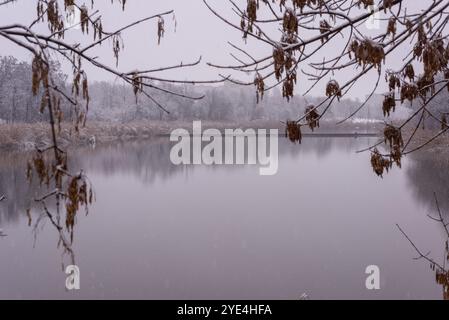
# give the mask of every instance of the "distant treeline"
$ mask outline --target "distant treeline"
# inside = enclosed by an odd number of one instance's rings
[[[90,82],[89,87],[90,101],[88,119],[92,120],[125,122],[144,119],[153,120],[187,120],[196,119],[217,121],[222,120],[248,121],[253,120],[280,120],[295,119],[304,114],[305,108],[309,105],[318,103],[324,99],[319,97],[306,99],[298,94],[288,102],[282,98],[280,89],[276,88],[265,94],[264,99],[256,103],[256,92],[254,86],[240,86],[229,83],[213,86],[189,86],[158,83],[159,86],[167,90],[191,96],[206,96],[200,100],[191,100],[167,94],[157,90],[149,91],[153,98],[171,112],[166,114],[144,95],[136,98],[130,85],[118,82]],[[22,62],[12,57],[0,57],[0,123],[34,122],[45,121],[49,115],[39,113],[42,93],[33,97],[31,89],[32,68],[28,62]],[[346,99],[342,99],[331,107],[326,115],[327,119],[340,119],[349,115],[360,106],[361,101]],[[379,95],[373,97],[356,116],[360,118],[383,119],[382,108],[383,97]],[[55,71],[58,87],[70,95],[71,91],[70,77],[62,73],[59,63],[55,63],[52,67]],[[71,109],[68,103],[63,102],[63,109],[66,121],[71,118]]]

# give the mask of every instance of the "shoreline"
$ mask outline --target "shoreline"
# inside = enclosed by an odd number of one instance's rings
[[[137,121],[126,123],[98,122],[88,122],[77,134],[71,123],[62,123],[61,131],[58,135],[58,142],[61,148],[79,147],[109,143],[138,140],[164,136],[169,136],[172,131],[178,128],[182,128],[191,131],[193,122],[181,121]],[[42,148],[51,144],[50,125],[46,123],[40,123],[24,124],[6,124],[0,125],[0,152],[25,152],[34,150],[38,147]],[[308,137],[353,137],[374,136],[379,132],[380,127],[372,124],[364,125],[349,123],[337,127],[331,122],[323,121],[320,129],[311,132],[308,128],[304,130],[303,136]],[[216,121],[202,121],[203,130],[213,128],[221,130],[228,129],[278,129],[280,134],[284,133],[285,129],[284,125],[278,121],[255,120],[246,122]]]

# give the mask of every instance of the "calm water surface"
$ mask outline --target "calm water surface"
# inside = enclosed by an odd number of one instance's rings
[[[77,155],[72,155],[72,166],[86,170],[95,187],[97,200],[86,217],[82,211],[78,215],[73,244],[76,262],[81,271],[81,291],[66,292],[63,265],[70,262],[58,246],[58,234],[49,221],[42,221],[34,228],[40,216],[40,210],[33,210],[31,227],[26,214],[27,203],[37,190],[28,186],[25,177],[25,156],[2,154],[0,161],[0,191],[7,194],[9,200],[0,204],[0,227],[7,236],[0,238],[0,298],[52,298],[73,299],[84,298],[205,299],[297,299],[305,292],[313,299],[365,299],[392,298],[403,299],[442,298],[442,289],[435,281],[435,276],[426,262],[412,260],[417,255],[395,226],[398,222],[425,252],[430,251],[435,258],[443,257],[444,237],[442,227],[425,216],[432,211],[431,192],[447,188],[447,175],[430,176],[431,165],[406,158],[403,170],[395,169],[382,180],[372,173],[368,155],[354,152],[376,141],[368,138],[354,139],[308,138],[299,146],[282,139],[280,143],[279,173],[273,177],[259,176],[257,166],[175,167],[169,161],[170,144],[162,139],[81,150]],[[368,291],[365,287],[365,267],[375,264],[381,269],[381,291]]]

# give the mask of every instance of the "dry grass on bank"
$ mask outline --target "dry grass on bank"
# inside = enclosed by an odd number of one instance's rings
[[[126,123],[102,122],[88,121],[86,127],[81,129],[79,133],[75,132],[72,124],[66,123],[62,125],[61,131],[58,135],[58,142],[61,147],[76,146],[88,146],[94,139],[97,144],[118,141],[123,141],[148,138],[153,136],[170,134],[175,128],[184,128],[190,131],[192,130],[192,121],[138,121]],[[51,144],[51,126],[47,123],[42,123],[26,124],[22,123],[20,124],[0,124],[0,150],[5,151],[23,151],[32,150],[38,147],[47,146]],[[202,126],[203,130],[208,128],[227,129],[240,128],[245,129],[249,128],[260,129],[278,129],[281,134],[285,129],[284,125],[278,121],[255,120],[257,121],[236,122],[228,121],[202,121]],[[325,133],[334,133],[344,132],[348,133],[359,132],[377,132],[380,130],[374,125],[362,125],[349,123],[337,126],[334,123],[322,121],[320,129],[316,132]]]

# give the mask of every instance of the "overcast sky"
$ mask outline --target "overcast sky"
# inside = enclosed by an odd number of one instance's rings
[[[126,72],[138,69],[145,69],[176,64],[182,61],[185,63],[196,60],[199,56],[203,56],[203,62],[200,66],[184,71],[178,71],[160,75],[183,80],[206,80],[219,78],[218,74],[225,71],[207,67],[206,62],[233,64],[237,63],[228,54],[233,51],[226,42],[229,41],[247,48],[256,57],[263,57],[272,53],[272,48],[264,44],[251,42],[245,45],[240,32],[230,27],[213,15],[207,8],[201,0],[127,0],[126,9],[123,13],[121,7],[117,2],[113,4],[108,0],[96,0],[95,5],[102,13],[104,29],[112,30],[141,18],[173,9],[175,12],[177,28],[175,33],[175,23],[172,16],[166,17],[166,33],[160,46],[157,46],[157,24],[156,20],[144,23],[123,33],[125,44],[125,50],[120,56],[119,70]],[[36,0],[19,0],[14,4],[0,7],[0,17],[1,25],[19,21],[27,24],[36,17]],[[30,60],[30,54],[0,37],[1,55],[13,55],[19,59]],[[351,92],[352,97],[362,98],[369,94],[377,75],[373,72],[356,86]],[[110,44],[105,42],[102,47],[91,52],[103,62],[113,66],[115,62]],[[209,4],[238,24],[239,22],[231,10],[229,2],[221,0],[209,0]],[[343,43],[341,37],[326,47],[314,61],[336,54]],[[115,79],[105,72],[92,68],[87,68],[90,80],[112,80]],[[85,41],[79,30],[71,30],[66,35],[66,40],[72,43]],[[307,79],[305,75],[299,74],[298,93],[303,93],[311,83]],[[351,78],[354,74],[354,69],[336,75],[337,80],[341,83]],[[326,81],[311,92],[315,95],[323,95]],[[391,57],[388,62],[395,66],[399,66],[402,60]],[[412,9],[419,5],[417,1],[410,0],[407,5]],[[386,90],[383,83],[378,92]],[[245,4],[247,0],[240,0],[236,2]],[[242,80],[248,80],[248,76],[242,75]],[[421,4],[430,0],[422,0]],[[81,5],[84,1],[78,1]],[[308,68],[304,65],[300,68]],[[91,4],[89,0],[85,2]]]

